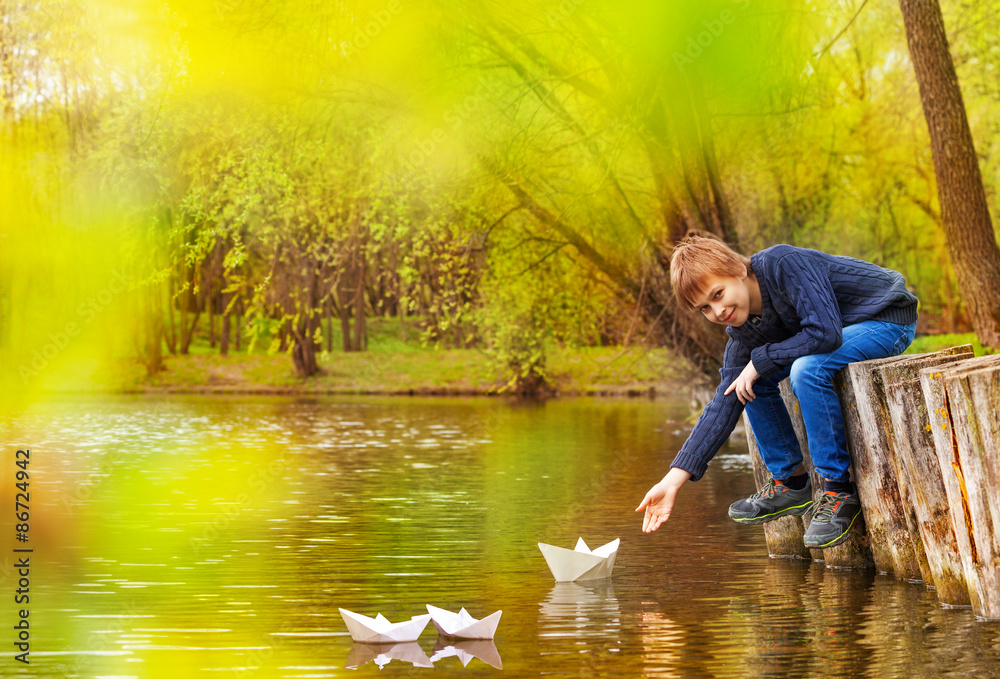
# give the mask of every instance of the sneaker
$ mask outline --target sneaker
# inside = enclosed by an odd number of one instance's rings
[[[752,525],[765,523],[785,516],[806,514],[813,505],[811,480],[807,477],[806,486],[800,490],[794,490],[773,479],[769,479],[765,487],[750,497],[734,502],[729,509],[729,517],[739,523]]]
[[[822,549],[839,545],[847,539],[852,528],[861,514],[861,504],[856,492],[852,493],[825,491],[820,497],[816,511],[804,536],[804,543],[807,548],[814,549]]]

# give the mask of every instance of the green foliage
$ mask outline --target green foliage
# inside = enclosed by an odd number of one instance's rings
[[[566,244],[550,238],[525,236],[528,232],[524,215],[515,215],[503,224],[494,227],[484,245],[487,251],[486,274],[480,284],[480,299],[475,321],[485,341],[485,350],[506,377],[506,389],[521,392],[537,392],[551,387],[547,363],[552,346],[584,346],[600,343],[599,330],[604,301],[593,276],[589,276],[566,252]]]
[[[958,334],[948,334],[926,335],[917,336],[904,353],[909,354],[930,353],[957,346],[971,344],[975,355],[980,356],[996,353],[993,349],[983,347],[975,333],[960,333]]]
[[[15,4],[6,10],[2,39],[13,46],[2,75],[4,157],[0,163],[0,350],[11,365],[24,365],[32,350],[73,318],[79,304],[108,284],[103,273],[121,267],[132,281],[119,309],[126,321],[106,324],[107,345],[130,346],[152,373],[162,367],[161,350],[183,355],[205,334],[208,316],[242,319],[247,351],[284,345],[307,374],[331,334],[344,346],[342,323],[365,335],[364,318],[390,317],[429,348],[484,348],[513,389],[541,388],[554,380],[549,363],[555,350],[677,338],[676,319],[656,315],[671,304],[661,264],[673,238],[691,226],[731,229],[746,251],[783,241],[864,258],[902,271],[922,301],[922,318],[943,330],[962,328],[963,309],[944,243],[925,126],[897,6],[713,0],[705,3],[615,2],[405,3],[385,17],[375,38],[357,32],[385,3],[322,4],[174,2],[122,11],[116,4],[65,1],[49,5]],[[987,4],[964,0],[944,6],[951,44],[994,212],[1000,152],[1000,17]]]

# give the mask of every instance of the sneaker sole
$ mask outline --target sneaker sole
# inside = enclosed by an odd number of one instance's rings
[[[859,512],[852,520],[848,527],[843,533],[829,541],[821,544],[819,543],[813,544],[809,541],[804,540],[804,545],[810,549],[820,549],[831,548],[839,545],[846,541],[850,537],[852,528],[858,517],[862,514]]]
[[[803,515],[809,512],[814,502],[811,500],[801,505],[786,508],[778,512],[762,516],[746,517],[737,517],[730,513],[730,518],[736,522],[745,525],[756,525],[766,523],[787,516]]]

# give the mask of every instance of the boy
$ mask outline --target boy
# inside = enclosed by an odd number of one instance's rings
[[[900,354],[913,340],[917,315],[917,298],[907,290],[901,274],[860,260],[779,244],[746,258],[716,239],[690,236],[676,245],[671,258],[671,282],[679,303],[701,311],[709,321],[727,326],[728,338],[718,390],[674,460],[667,475],[649,491],[636,511],[645,510],[643,532],[652,532],[669,518],[677,492],[688,479],[700,480],[710,460],[732,432],[744,406],[762,458],[772,478],[760,492],[730,505],[729,517],[742,524],[760,524],[788,515],[804,515],[813,508],[811,481],[799,466],[802,458],[791,422],[778,390],[778,383],[787,376],[800,405],[813,463],[825,486],[803,540],[808,548],[829,548],[845,541],[861,509],[855,487],[850,483],[848,455],[839,400],[833,386],[834,374],[849,363]]]

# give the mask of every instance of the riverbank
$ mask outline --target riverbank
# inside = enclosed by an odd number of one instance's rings
[[[354,394],[423,395],[502,395],[506,380],[490,357],[478,349],[442,349],[426,348],[385,338],[363,352],[323,352],[318,357],[322,373],[304,380],[295,375],[290,357],[284,353],[234,351],[223,357],[206,342],[195,342],[189,355],[165,356],[165,370],[149,378],[138,361],[120,358],[112,371],[94,369],[48,386],[56,391],[81,391],[113,393],[163,393],[313,395]],[[704,395],[715,388],[712,380],[694,370],[686,360],[665,348],[631,347],[550,347],[546,369],[553,395],[657,396],[689,392],[693,388]],[[979,356],[984,352],[973,334],[955,335],[931,335],[918,337],[906,353],[919,353],[971,342]]]
[[[193,393],[486,395],[504,393],[505,380],[488,356],[476,349],[407,349],[324,353],[319,356],[321,374],[303,379],[294,374],[291,360],[286,354],[233,353],[228,356],[208,353],[165,357],[165,370],[151,377],[146,376],[141,366],[134,364],[123,365],[116,377],[106,385],[109,391],[131,393]],[[546,373],[554,394],[561,395],[599,395],[640,396],[673,393],[701,379],[688,362],[666,348],[628,347],[553,348],[549,356]]]

